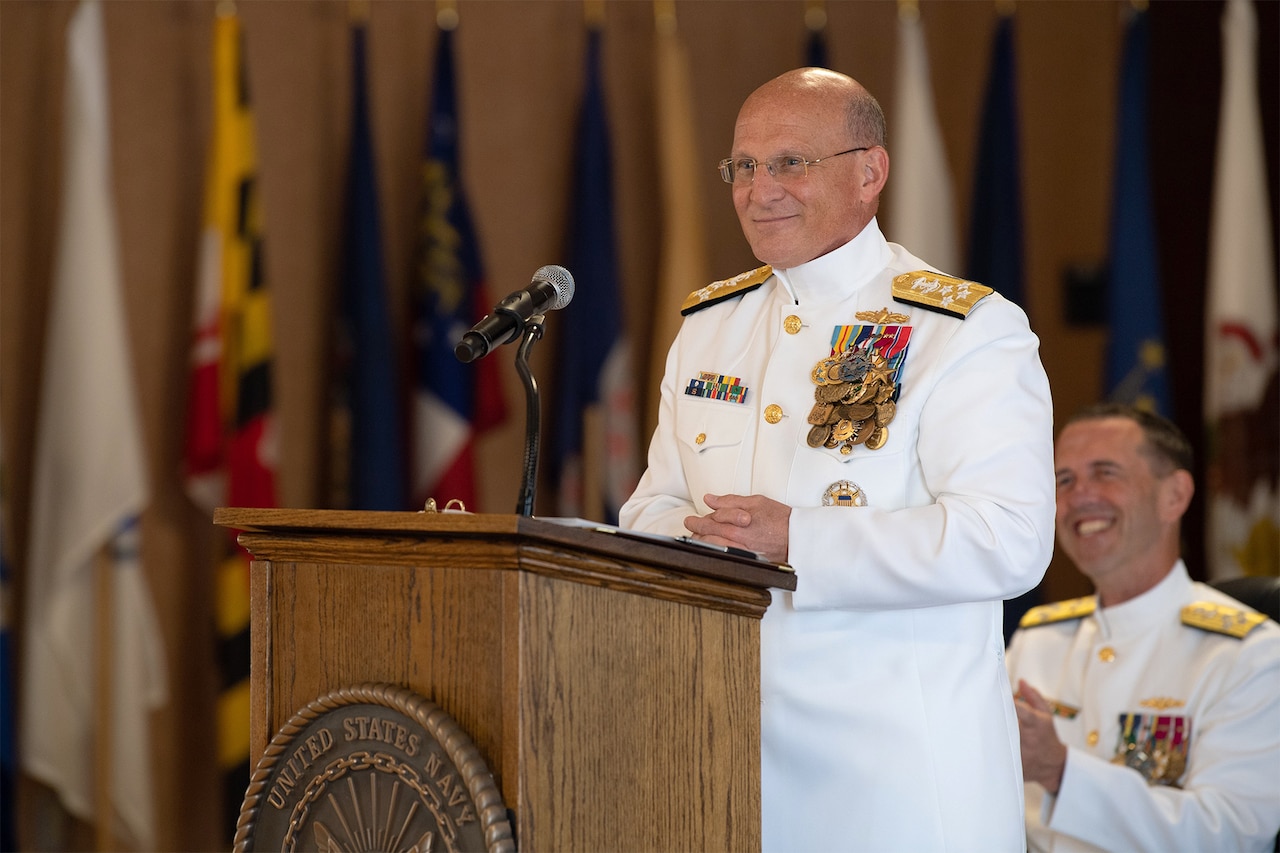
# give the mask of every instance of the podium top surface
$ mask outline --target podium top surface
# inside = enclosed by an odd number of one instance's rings
[[[405,512],[263,508],[217,508],[213,516],[214,524],[251,534],[264,534],[280,536],[335,535],[382,538],[387,536],[425,540],[437,538],[455,540],[498,541],[583,551],[656,565],[753,588],[793,590],[797,587],[794,571],[755,557],[721,552],[700,544],[576,519],[549,519],[507,514],[492,514],[457,512]]]

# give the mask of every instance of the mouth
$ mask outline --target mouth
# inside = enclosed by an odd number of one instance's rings
[[[1106,531],[1113,527],[1115,523],[1114,519],[1090,518],[1075,522],[1074,529],[1077,535],[1083,538],[1091,537]]]

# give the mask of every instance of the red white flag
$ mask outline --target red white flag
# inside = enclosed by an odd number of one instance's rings
[[[1277,322],[1276,273],[1273,250],[1274,228],[1270,221],[1257,82],[1257,20],[1251,0],[1227,0],[1222,21],[1224,69],[1210,240],[1204,404],[1209,449],[1206,542],[1209,577],[1219,579],[1245,575],[1277,575],[1280,571],[1280,501],[1277,496],[1277,457],[1280,452],[1280,405],[1277,394]]]

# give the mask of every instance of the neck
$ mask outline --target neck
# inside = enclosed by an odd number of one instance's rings
[[[1180,557],[1179,549],[1175,546],[1171,548],[1163,547],[1154,549],[1139,565],[1131,565],[1106,577],[1095,580],[1095,586],[1100,605],[1105,608],[1124,603],[1147,592],[1159,584],[1169,573]]]

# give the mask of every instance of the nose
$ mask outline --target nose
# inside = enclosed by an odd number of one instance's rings
[[[762,163],[766,168],[756,168],[752,182],[748,187],[748,191],[752,198],[762,200],[775,199],[782,196],[785,192],[781,183],[777,178],[771,166]]]

